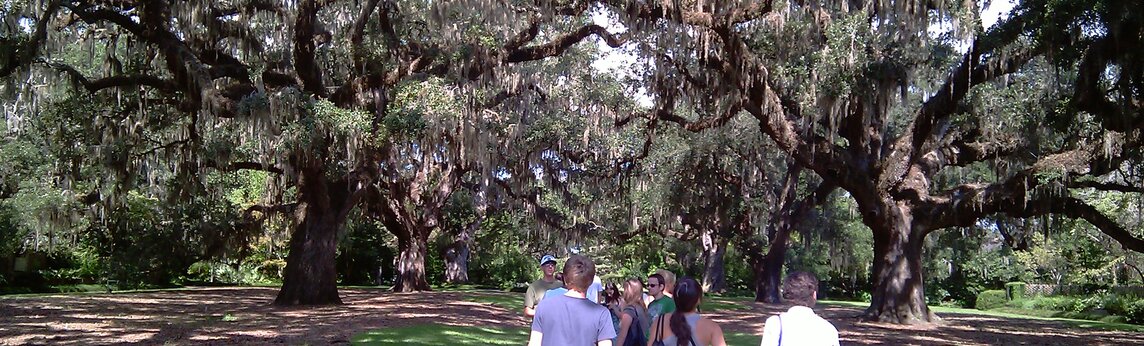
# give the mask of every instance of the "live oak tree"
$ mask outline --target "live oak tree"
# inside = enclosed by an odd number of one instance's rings
[[[425,289],[424,252],[426,235],[457,174],[468,167],[440,160],[468,156],[461,144],[441,153],[433,140],[424,146],[401,138],[403,109],[398,93],[404,86],[432,84],[435,79],[474,93],[453,116],[473,120],[484,109],[527,91],[533,76],[513,75],[509,66],[560,55],[586,38],[596,36],[616,47],[621,41],[598,26],[583,22],[587,4],[517,4],[475,1],[457,3],[370,1],[255,1],[201,1],[47,1],[13,4],[5,24],[0,70],[9,91],[38,95],[30,80],[73,85],[88,93],[124,96],[124,105],[107,125],[105,140],[127,140],[134,144],[110,166],[127,177],[147,168],[143,163],[173,166],[175,174],[193,178],[208,170],[263,170],[275,176],[269,203],[247,209],[253,217],[282,212],[295,218],[283,284],[275,303],[285,305],[338,303],[334,257],[339,230],[350,213],[360,206],[385,221],[387,228],[401,239],[401,290]],[[59,51],[75,47],[71,42],[95,52],[98,46],[109,45],[91,58],[101,66],[73,66],[53,58]],[[484,141],[466,141],[464,135],[484,133],[460,120],[458,132],[436,132],[431,138],[479,146]],[[454,25],[464,20],[490,25]],[[418,207],[428,208],[422,214],[409,212]],[[404,164],[418,162],[412,173]],[[438,180],[425,187],[426,176]]]
[[[927,234],[937,229],[973,225],[985,216],[998,213],[1019,217],[1057,214],[1086,220],[1131,250],[1144,250],[1144,241],[1075,194],[1082,189],[1113,190],[1139,193],[1139,181],[1126,181],[1120,167],[1140,159],[1141,129],[1141,34],[1140,5],[1120,2],[1026,1],[991,29],[981,28],[974,2],[917,1],[603,2],[642,40],[644,55],[657,66],[646,80],[659,108],[668,109],[676,102],[710,105],[696,117],[683,117],[666,111],[653,115],[686,128],[721,122],[742,110],[752,115],[775,145],[802,166],[849,193],[874,236],[874,296],[865,316],[870,319],[900,323],[925,323],[937,319],[925,304],[920,255]],[[937,189],[931,180],[938,173],[980,163],[1007,167],[994,176],[960,180],[953,188]],[[1054,136],[1022,136],[1012,117],[1055,126],[1039,129]],[[1000,91],[1011,95],[1000,104],[977,103],[982,94]],[[928,34],[935,21],[957,29],[946,35]],[[1029,83],[1036,76],[1053,83]]]

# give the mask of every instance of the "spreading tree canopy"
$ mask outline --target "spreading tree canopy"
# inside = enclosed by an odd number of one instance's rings
[[[1141,108],[1143,71],[1139,54],[1144,30],[1139,2],[1021,1],[1009,16],[990,28],[982,28],[976,2],[932,1],[747,1],[604,2],[638,40],[649,66],[645,81],[661,110],[652,116],[692,130],[723,124],[741,111],[755,117],[762,132],[799,164],[847,192],[856,201],[863,220],[874,234],[874,292],[867,318],[900,323],[930,322],[936,318],[926,306],[922,284],[921,253],[926,235],[940,228],[974,225],[992,213],[1020,217],[1057,214],[1086,220],[1131,250],[1144,251],[1141,235],[1124,228],[1076,193],[1088,189],[1140,193],[1139,168],[1144,120]],[[991,165],[993,175],[948,174],[974,165]],[[696,117],[670,111],[678,107],[697,107]],[[943,172],[946,179],[939,185],[933,179]]]

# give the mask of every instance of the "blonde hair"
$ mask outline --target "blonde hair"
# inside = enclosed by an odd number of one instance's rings
[[[674,291],[676,280],[676,276],[672,272],[665,269],[660,269],[655,272],[655,274],[659,274],[663,279],[663,282],[660,283],[664,285],[664,291],[670,293],[674,293]]]
[[[644,286],[641,280],[637,278],[630,278],[624,282],[623,286],[624,288],[624,292],[622,299],[625,304],[631,306],[635,306],[642,316],[648,316],[647,308],[643,303],[643,288]]]

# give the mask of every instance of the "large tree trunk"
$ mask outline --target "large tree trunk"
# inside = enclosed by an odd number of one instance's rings
[[[918,324],[934,322],[939,319],[928,308],[925,299],[922,272],[922,254],[925,232],[921,226],[914,223],[912,210],[907,206],[899,204],[892,204],[878,213],[865,213],[865,215],[877,215],[875,220],[867,220],[866,224],[871,226],[874,236],[874,284],[871,304],[864,314],[863,319],[902,324]]]
[[[318,183],[300,196],[304,201],[299,207],[301,218],[296,224],[290,240],[290,248],[284,273],[283,285],[274,303],[282,305],[341,304],[337,289],[336,263],[337,241],[337,231],[340,226],[338,218],[339,210],[331,207],[328,199],[323,201],[320,199],[329,198],[325,193],[325,183]]]
[[[791,230],[791,227],[784,227],[776,232],[782,235],[773,238],[767,254],[763,257],[761,266],[756,266],[756,272],[757,278],[755,300],[758,301],[773,304],[777,304],[781,302],[781,298],[779,290],[781,286],[782,268],[784,263],[786,249],[787,251],[786,241]]]
[[[702,239],[704,250],[703,256],[704,260],[704,265],[703,286],[704,292],[723,292],[726,288],[724,256],[729,241],[728,237],[722,236],[713,231],[707,231],[702,235]]]
[[[399,255],[397,259],[397,278],[393,290],[399,292],[430,291],[426,273],[426,265],[429,231],[418,228],[410,227],[407,233],[398,236]]]
[[[467,283],[469,280],[467,272],[467,268],[471,251],[469,244],[470,238],[470,233],[468,228],[464,228],[456,238],[453,244],[446,248],[444,255],[446,267],[445,270],[446,282],[455,284],[460,283]]]
[[[793,162],[788,165],[788,170],[776,209],[772,212],[771,221],[767,228],[767,234],[770,241],[767,253],[754,267],[756,276],[755,287],[756,291],[755,301],[776,304],[781,302],[780,288],[782,284],[782,272],[788,240],[795,227],[801,222],[813,207],[823,203],[830,194],[836,187],[834,183],[823,182],[809,195],[800,200],[794,200],[797,196],[799,178],[802,168]]]

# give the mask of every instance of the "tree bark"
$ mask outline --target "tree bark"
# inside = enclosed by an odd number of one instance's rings
[[[296,224],[290,240],[290,248],[284,273],[283,285],[276,298],[274,304],[279,305],[304,305],[341,304],[337,289],[336,261],[337,243],[337,231],[341,224],[338,210],[331,207],[325,181],[312,181],[312,186],[299,185],[302,192],[300,197],[303,201],[299,206],[299,214],[301,218]],[[321,179],[321,173],[307,177]]]
[[[457,241],[446,250],[445,258],[446,260],[446,282],[455,284],[462,283],[467,283],[469,280],[467,272],[467,267],[470,254],[470,249],[467,243],[462,241]]]
[[[787,249],[786,242],[793,227],[782,227],[778,231],[778,236],[772,237],[772,241],[767,253],[763,258],[762,265],[756,267],[756,272],[757,280],[755,301],[773,304],[781,303],[781,298],[779,290],[782,283],[781,278],[785,255]]]
[[[871,226],[874,236],[874,284],[871,304],[862,317],[867,320],[902,324],[921,324],[939,321],[938,317],[929,310],[925,300],[922,272],[922,253],[925,235],[923,226],[913,222],[913,211],[906,204],[893,202],[877,213],[864,213],[864,217],[872,218],[865,223]]]
[[[707,231],[702,235],[704,250],[703,256],[704,262],[703,288],[704,292],[721,292],[726,289],[726,285],[724,255],[729,241],[728,237],[722,236],[713,231]]]
[[[429,230],[412,229],[398,237],[399,255],[397,259],[397,277],[392,291],[401,292],[428,291],[430,287],[427,281],[426,266]]]
[[[450,246],[446,248],[444,254],[446,267],[445,270],[446,282],[456,284],[469,282],[469,278],[467,272],[471,249],[469,245],[471,237],[470,227],[465,227],[456,237],[455,241]]]

